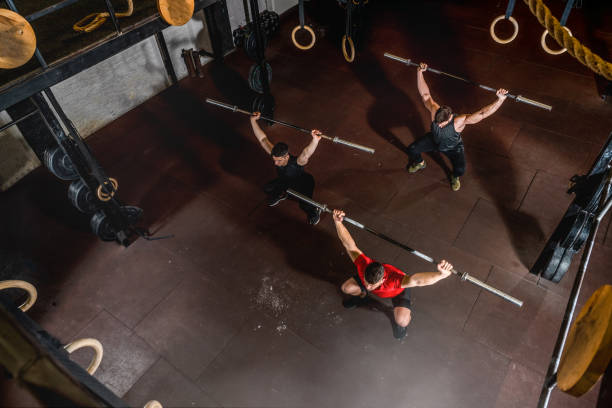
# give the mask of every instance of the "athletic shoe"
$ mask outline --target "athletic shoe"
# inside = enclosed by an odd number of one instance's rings
[[[348,309],[352,309],[364,303],[366,298],[365,297],[355,296],[351,296],[345,299],[344,299],[342,303],[345,308]]]
[[[409,173],[414,173],[422,169],[424,169],[426,168],[426,164],[424,160],[422,162],[414,164],[410,166],[409,164],[407,167],[407,171],[408,169]]]
[[[318,208],[316,208],[315,212],[312,214],[308,215],[307,220],[308,218],[308,223],[313,226],[318,224],[320,220],[321,212],[322,211]]]
[[[400,326],[395,323],[393,325],[393,334],[396,339],[400,340],[402,339],[406,336],[407,332],[407,328],[405,327]]]
[[[277,205],[282,201],[286,199],[287,199],[287,193],[282,193],[281,195],[273,197],[269,197],[268,200],[268,206],[272,207]]]
[[[455,176],[451,177],[451,187],[453,191],[457,191],[459,190],[461,186],[460,182],[459,177],[453,177]]]

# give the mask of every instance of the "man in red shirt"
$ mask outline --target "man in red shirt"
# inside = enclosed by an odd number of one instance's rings
[[[341,289],[344,293],[351,296],[342,303],[347,308],[354,308],[363,302],[368,293],[384,298],[391,298],[393,306],[394,319],[393,332],[395,338],[402,339],[406,334],[406,329],[411,319],[411,305],[409,288],[414,287],[431,285],[451,275],[452,265],[444,260],[437,264],[437,272],[424,272],[408,275],[391,265],[378,263],[365,255],[356,245],[351,235],[343,224],[345,213],[340,210],[333,210],[333,217],[337,233],[339,238],[357,269],[357,273],[342,284]]]

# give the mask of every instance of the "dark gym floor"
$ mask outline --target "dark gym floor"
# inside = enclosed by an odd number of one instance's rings
[[[39,301],[28,314],[63,343],[87,336],[101,340],[106,354],[95,377],[134,407],[156,398],[166,406],[295,407],[535,407],[579,259],[559,285],[540,280],[527,272],[573,197],[565,193],[570,176],[587,172],[612,128],[612,106],[599,99],[594,75],[567,54],[555,57],[543,53],[538,42],[542,29],[521,1],[514,14],[521,24],[518,38],[506,47],[493,42],[487,30],[491,20],[506,10],[493,2],[371,2],[366,19],[370,28],[354,64],[345,63],[338,46],[338,31],[330,27],[311,51],[298,51],[288,39],[298,17],[293,10],[266,53],[273,68],[272,90],[277,102],[275,117],[376,148],[374,156],[322,141],[307,167],[317,181],[314,198],[433,257],[448,259],[457,267],[526,302],[521,309],[452,276],[432,287],[413,289],[413,320],[403,341],[393,339],[388,305],[374,301],[356,310],[344,310],[338,287],[354,270],[337,237],[329,214],[312,228],[294,202],[286,201],[269,209],[260,186],[275,175],[272,164],[251,133],[248,118],[203,103],[206,96],[247,107],[252,97],[245,80],[251,62],[239,51],[206,66],[205,79],[185,79],[97,132],[87,141],[108,174],[119,180],[119,199],[145,210],[145,224],[158,235],[175,234],[172,239],[149,242],[140,239],[127,248],[97,240],[89,231],[88,218],[73,209],[66,198],[67,185],[39,169],[2,195],[2,247],[18,251],[38,264]],[[405,147],[425,133],[429,118],[417,94],[415,70],[382,57],[387,51],[554,105],[552,113],[508,100],[495,115],[463,132],[469,166],[460,191],[452,193],[441,160],[427,155],[428,169],[413,175],[407,174]],[[495,100],[495,95],[455,81],[426,74],[434,99],[468,114]],[[579,302],[583,303],[597,287],[610,282],[612,235],[608,216],[601,228]],[[432,270],[432,266],[366,233],[349,228],[360,248],[368,255],[411,272]],[[599,385],[579,400],[555,390],[549,407],[596,407]],[[265,129],[272,141],[286,140],[296,155],[310,138],[278,125]],[[579,38],[612,42],[610,31],[585,26],[577,10],[573,29]],[[4,385],[0,405],[32,405],[32,401],[12,384]],[[315,12],[311,16],[343,27],[341,9]],[[73,358],[86,365],[89,354],[77,351]]]

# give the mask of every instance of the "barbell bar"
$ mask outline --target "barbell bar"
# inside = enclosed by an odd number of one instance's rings
[[[430,263],[438,265],[438,262],[429,256],[407,246],[393,239],[364,225],[357,221],[345,216],[344,221],[351,224],[401,248],[418,257]],[[459,277],[463,281],[467,281],[488,291],[514,304],[521,308],[524,302],[516,298],[473,277],[467,273],[458,271],[453,268],[451,272]],[[298,199],[318,208],[324,212],[334,213],[326,204],[321,204],[291,189],[285,191],[290,195]]]
[[[374,155],[375,149],[347,141],[337,137],[332,137],[321,133],[322,138],[327,140],[363,151]],[[250,116],[254,113],[238,108],[237,106],[218,101],[210,98],[206,98],[206,102],[210,104],[236,112],[242,113]],[[300,127],[283,121],[271,119],[263,116],[260,117],[262,119],[285,126],[292,128],[304,133],[310,134],[311,130]]]
[[[484,85],[475,82],[465,78],[449,73],[428,67],[426,70],[437,74],[446,76],[477,86],[482,89],[492,92],[497,92],[497,89]],[[550,111],[552,110],[552,106],[527,98],[520,95],[515,95],[508,93],[506,96],[517,101]],[[384,56],[391,59],[405,64],[411,66],[419,67],[419,64],[413,62],[409,59],[404,58],[388,53],[384,53]]]

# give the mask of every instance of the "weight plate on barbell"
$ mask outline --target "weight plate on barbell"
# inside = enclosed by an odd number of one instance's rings
[[[97,211],[92,217],[90,221],[90,225],[93,231],[101,240],[106,241],[114,241],[116,238],[116,232],[114,228],[111,224],[109,217],[102,211]]]
[[[72,181],[68,190],[68,196],[71,203],[80,211],[86,213],[92,213],[96,210],[98,201],[87,185],[83,180]]]
[[[264,86],[262,80],[261,64],[255,64],[251,66],[249,71],[248,80],[249,87],[254,91],[263,94],[264,92]],[[270,84],[272,79],[272,69],[269,63],[265,62],[266,66],[268,84]]]
[[[244,40],[244,48],[245,52],[250,59],[254,60],[258,60],[257,51],[257,45],[255,32],[251,31],[251,32],[247,33]],[[263,35],[263,46],[264,50],[267,47],[268,43],[267,35]]]
[[[57,177],[63,180],[74,180],[79,178],[78,174],[75,169],[71,160],[59,146],[46,150],[43,157],[45,166]]]

